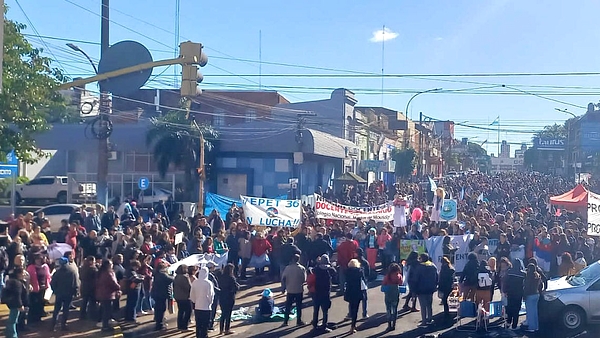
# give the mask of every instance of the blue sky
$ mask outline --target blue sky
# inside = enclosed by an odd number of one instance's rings
[[[206,1],[180,0],[180,41],[190,40],[203,43],[211,61],[203,70],[205,88],[258,88],[259,77],[219,76],[225,74],[242,75],[259,74],[259,31],[262,38],[262,61],[345,70],[338,72],[262,64],[262,74],[346,74],[350,71],[380,74],[382,66],[382,42],[371,42],[374,33],[385,25],[396,37],[385,42],[384,65],[386,74],[538,73],[598,71],[599,33],[595,17],[600,11],[600,1],[585,0],[574,3],[557,0],[535,1],[502,0],[492,1],[381,1],[273,1]],[[581,115],[586,104],[600,100],[600,76],[457,77],[384,78],[383,106],[403,111],[412,92],[434,88],[447,90],[468,89],[463,91],[423,94],[411,102],[411,115],[417,119],[419,111],[439,119],[448,119],[479,127],[486,127],[499,115],[501,123],[501,138],[514,142],[530,141],[532,134],[511,132],[538,130],[542,125],[562,121],[568,116],[554,110],[559,107]],[[8,18],[27,24],[27,36],[35,46],[44,47],[47,55],[72,76],[91,75],[91,68],[85,59],[65,47],[66,41],[47,38],[40,39],[37,35],[90,42],[77,44],[97,60],[99,54],[101,0],[5,0],[9,7]],[[136,40],[150,49],[155,60],[172,58],[176,44],[175,0],[112,0],[111,5],[111,44],[123,40]],[[379,106],[382,102],[380,78],[262,77],[263,89],[277,89],[291,101],[325,98],[331,93],[330,88],[344,87],[356,91],[359,104]],[[496,141],[496,133],[457,126],[456,137],[471,137],[476,142]],[[157,69],[149,88],[172,87],[177,69]],[[563,101],[569,104],[555,102],[532,95],[499,95],[499,91],[509,94],[525,92]],[[490,145],[487,151],[496,153],[497,145]],[[504,84],[511,88],[493,87]]]

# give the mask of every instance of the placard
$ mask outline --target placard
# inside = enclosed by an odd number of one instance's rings
[[[455,271],[458,273],[462,272],[468,259],[469,249],[469,243],[472,239],[474,235],[464,235],[460,236],[451,236],[451,244],[458,250],[455,252],[454,263]],[[427,251],[438,269],[438,271],[441,267],[441,262],[443,255],[443,240],[444,236],[434,236],[427,239],[426,244]]]
[[[348,221],[354,221],[359,218],[362,220],[373,220],[377,222],[386,222],[394,220],[394,207],[391,203],[370,207],[357,207],[344,205],[328,201],[319,195],[315,195],[315,217],[322,219],[326,219]]]
[[[595,194],[591,192],[588,192],[587,218],[587,231],[588,235],[593,236],[600,236],[600,196]]]
[[[181,232],[176,234],[174,240],[174,244],[177,245],[183,242],[184,235],[183,232]]]
[[[400,252],[400,259],[406,259],[410,253],[414,251],[418,253],[419,254],[425,253],[426,251],[426,241],[424,240],[400,240],[399,250]]]
[[[273,227],[298,227],[301,223],[302,207],[299,200],[286,200],[262,198],[244,196],[240,196],[245,217],[249,225]]]
[[[457,220],[457,215],[458,207],[457,201],[453,199],[444,199],[443,202],[441,210],[439,216],[440,220],[448,222]]]

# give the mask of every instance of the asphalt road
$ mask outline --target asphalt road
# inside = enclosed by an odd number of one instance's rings
[[[332,297],[332,307],[329,312],[329,321],[335,328],[332,332],[325,334],[314,333],[310,325],[297,327],[294,321],[290,321],[290,326],[282,327],[280,322],[253,323],[249,321],[232,321],[232,328],[236,333],[230,337],[262,338],[333,337],[397,337],[408,338],[433,337],[450,337],[454,338],[471,337],[529,337],[520,331],[502,331],[491,329],[487,332],[456,332],[453,328],[454,322],[446,322],[438,315],[443,311],[439,301],[435,296],[433,309],[435,324],[426,328],[418,328],[421,313],[399,313],[396,330],[391,332],[386,332],[387,323],[383,296],[377,284],[373,282],[368,292],[368,319],[360,320],[357,326],[358,332],[352,335],[348,334],[350,322],[344,319],[348,311],[343,297]],[[194,332],[181,332],[176,330],[176,314],[166,316],[169,330],[157,332],[153,330],[154,325],[152,315],[138,317],[139,325],[117,323],[116,331],[111,334],[101,333],[95,322],[78,320],[78,309],[70,313],[69,332],[50,332],[50,317],[45,317],[43,323],[32,325],[30,331],[19,335],[19,337],[63,337],[67,338],[100,337],[115,337],[136,338],[167,337],[171,338],[194,337]],[[235,309],[241,306],[253,308],[257,303],[261,292],[266,287],[270,287],[275,294],[276,305],[282,306],[286,297],[279,293],[279,284],[245,285],[238,294]],[[563,334],[548,325],[537,337],[569,338],[575,334]],[[302,319],[309,324],[312,318],[312,308],[310,299],[305,299]],[[576,338],[595,338],[600,336],[600,330],[596,327],[588,328],[587,333]],[[4,329],[8,311],[3,304],[0,308],[0,329]],[[218,331],[212,331],[210,337],[218,337]],[[49,306],[45,308],[49,313],[53,308]]]

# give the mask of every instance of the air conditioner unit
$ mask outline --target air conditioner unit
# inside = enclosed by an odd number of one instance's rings
[[[352,148],[350,152],[352,155],[356,156],[360,153],[359,152],[358,148]]]
[[[117,160],[117,151],[110,151],[108,154],[108,160],[115,161],[113,160]]]

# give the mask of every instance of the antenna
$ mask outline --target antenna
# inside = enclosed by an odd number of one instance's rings
[[[179,51],[180,29],[180,0],[176,0],[175,19],[175,35],[174,54],[174,58],[180,57],[179,56]],[[174,87],[178,87],[178,78],[179,76],[178,71],[178,67],[177,65],[173,65],[174,76],[173,81]]]
[[[262,89],[262,32],[263,31],[259,30],[259,91],[263,90]]]

